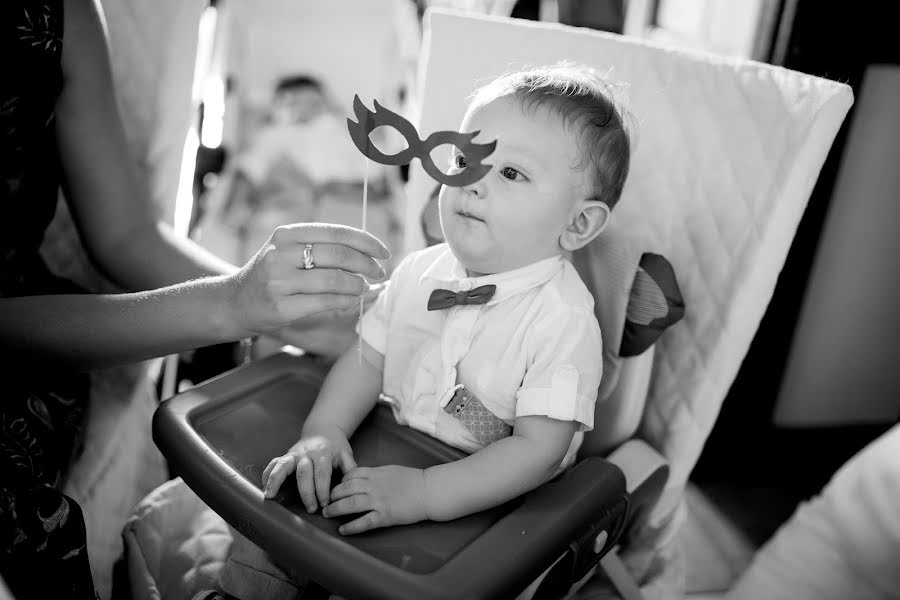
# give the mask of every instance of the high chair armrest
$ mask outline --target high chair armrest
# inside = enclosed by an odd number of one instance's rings
[[[607,460],[618,467],[625,476],[626,484],[626,489],[631,499],[629,521],[633,521],[633,517],[641,508],[651,506],[655,503],[662,491],[668,477],[669,470],[667,461],[661,454],[643,440],[637,439],[631,439],[624,443],[607,456]]]
[[[575,575],[615,544],[623,528],[629,505],[623,474],[613,463],[598,457],[583,459],[567,472],[530,493],[498,507],[445,523],[426,522],[371,531],[357,536],[341,536],[336,529],[343,521],[306,513],[293,486],[285,486],[273,501],[263,499],[259,476],[268,461],[295,442],[320,386],[323,372],[306,359],[277,355],[239,368],[164,402],[154,417],[154,438],[176,471],[208,505],[290,571],[305,574],[342,597],[374,599],[405,598],[415,599],[512,598],[565,554],[568,573]],[[397,425],[388,406],[378,406],[350,439],[359,465],[400,464],[420,468],[461,458],[465,454],[413,429]]]

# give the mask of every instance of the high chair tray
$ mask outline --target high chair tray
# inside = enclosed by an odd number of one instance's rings
[[[353,536],[341,536],[336,529],[343,521],[306,513],[294,486],[287,483],[273,500],[263,499],[260,476],[268,462],[296,442],[324,377],[324,369],[308,358],[279,354],[234,370],[165,401],[153,416],[153,433],[155,441],[176,471],[203,500],[233,526],[270,553],[281,566],[307,576],[342,596],[365,598],[511,598],[561,556],[572,542],[624,520],[625,481],[620,470],[601,459],[586,459],[550,483],[503,506],[445,523],[425,522],[376,530]],[[395,422],[389,407],[379,405],[358,429],[351,442],[359,466],[398,464],[421,468],[461,458],[465,453]],[[616,541],[612,530],[606,548]]]

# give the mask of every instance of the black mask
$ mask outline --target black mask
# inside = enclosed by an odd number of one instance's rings
[[[347,118],[348,130],[357,148],[368,158],[379,163],[389,165],[400,165],[409,163],[414,158],[418,158],[427,174],[442,184],[455,187],[461,187],[472,184],[485,176],[493,166],[480,162],[492,153],[496,146],[496,140],[486,144],[476,144],[471,141],[480,132],[464,133],[452,131],[440,131],[433,133],[425,140],[421,140],[413,124],[400,115],[381,106],[378,102],[374,100],[375,112],[371,112],[356,95],[354,99],[354,109],[358,122]],[[458,148],[466,159],[467,165],[458,172],[450,174],[442,172],[434,163],[430,154],[433,149],[444,144],[450,144]],[[408,144],[407,148],[394,155],[386,155],[375,147],[369,136],[372,131],[381,126],[392,127],[402,135]]]

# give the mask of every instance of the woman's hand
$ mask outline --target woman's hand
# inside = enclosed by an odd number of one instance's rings
[[[324,508],[330,501],[330,491],[333,468],[339,468],[346,474],[357,468],[351,447],[345,434],[337,427],[330,427],[310,435],[306,435],[292,447],[285,455],[272,459],[262,474],[262,482],[265,498],[272,498],[290,474],[295,473],[297,485],[301,499],[310,514],[315,512],[320,504]]]
[[[359,320],[359,307],[356,303],[350,307],[322,312],[297,321],[286,327],[271,334],[283,344],[290,344],[310,353],[335,359],[348,349],[356,345],[358,337],[355,327]],[[363,297],[366,310],[375,300],[384,287],[384,283],[372,284]]]
[[[425,475],[423,470],[400,466],[384,466],[372,468],[357,468],[345,473],[341,483],[333,488],[331,495],[332,503],[325,507],[322,514],[328,518],[352,514],[365,513],[360,517],[339,527],[339,533],[346,535],[355,534],[377,528],[418,522],[428,518],[424,500]]]
[[[227,278],[233,290],[228,306],[238,327],[248,335],[272,332],[319,313],[348,309],[358,304],[359,297],[369,289],[366,279],[381,280],[386,272],[374,259],[386,259],[391,255],[386,247],[371,234],[347,226],[320,224],[296,224],[278,227],[264,246],[241,270]],[[304,250],[307,244],[312,245],[313,269],[304,269]]]

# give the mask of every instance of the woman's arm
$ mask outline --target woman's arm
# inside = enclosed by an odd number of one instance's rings
[[[196,347],[237,339],[242,336],[234,320],[229,317],[223,292],[226,282],[221,277],[202,279],[149,292],[111,295],[54,295],[0,299],[0,332],[2,336],[0,355],[5,363],[22,364],[44,361],[74,369],[88,369],[135,361]]]
[[[499,505],[539,486],[553,476],[569,448],[578,423],[541,416],[517,417],[513,435],[493,443],[471,455],[457,461],[431,467],[425,470],[423,499],[426,513],[431,520],[443,521],[453,519]]]
[[[157,221],[153,204],[139,176],[128,146],[115,97],[105,33],[96,0],[66,0],[63,61],[64,86],[56,108],[56,126],[59,150],[66,181],[66,195],[83,242],[92,259],[102,271],[127,289],[136,290],[157,288],[203,276],[232,273],[237,269],[193,243],[174,234],[169,226]]]
[[[384,271],[372,257],[388,258],[389,252],[370,234],[344,226],[307,224],[279,227],[258,254],[235,274],[201,279],[151,291],[117,295],[64,295],[15,298],[0,298],[0,357],[7,365],[42,360],[65,364],[73,368],[87,369],[147,358],[208,344],[233,340],[261,333],[271,333],[311,315],[354,306],[368,286],[359,273],[374,280],[384,277]],[[302,270],[304,246],[312,243],[316,269]]]

